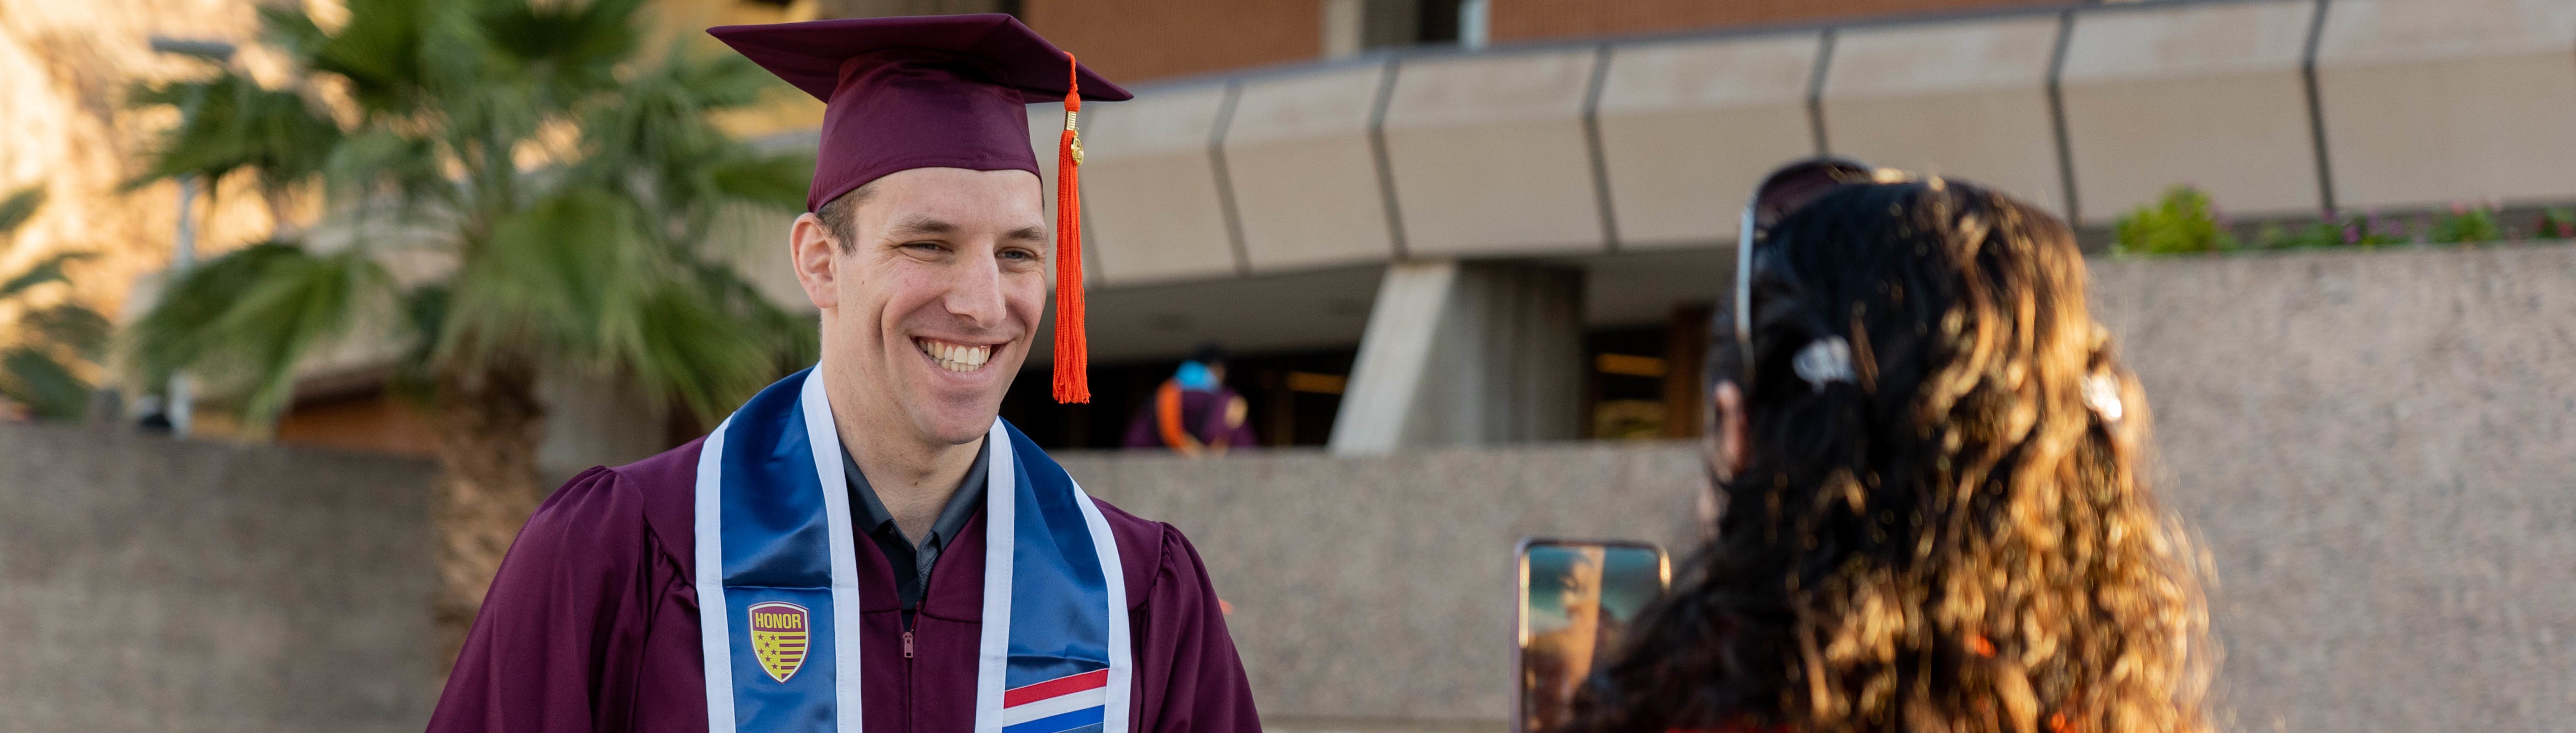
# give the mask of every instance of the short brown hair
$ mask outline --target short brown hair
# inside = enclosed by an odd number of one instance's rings
[[[847,253],[855,246],[856,234],[856,210],[873,192],[874,181],[872,181],[837,197],[815,210],[815,215],[836,240],[836,247],[840,252]]]

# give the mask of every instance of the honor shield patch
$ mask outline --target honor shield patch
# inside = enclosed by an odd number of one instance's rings
[[[799,670],[808,650],[810,636],[810,614],[806,608],[791,603],[772,601],[753,605],[748,609],[750,618],[749,628],[756,658],[774,680],[784,683]]]

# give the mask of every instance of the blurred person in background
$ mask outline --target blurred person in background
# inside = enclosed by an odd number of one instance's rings
[[[1123,443],[1129,449],[1167,448],[1187,457],[1223,453],[1230,447],[1258,445],[1256,436],[1248,423],[1248,402],[1226,385],[1226,351],[1216,343],[1201,344],[1136,412]]]
[[[1822,186],[1769,186],[1748,216],[1749,256],[1737,279],[1745,328],[1713,339],[1709,459],[1716,519],[1710,536],[1668,594],[1647,610],[1616,656],[1585,684],[1570,731],[1662,733],[1677,731],[1986,731],[2026,733],[2211,730],[2203,704],[2214,660],[2196,556],[2181,525],[2159,507],[2144,482],[2148,414],[2136,380],[2115,360],[2109,334],[2087,311],[2085,266],[2067,225],[2029,205],[1956,180],[1891,181],[1877,172],[1844,170]]]

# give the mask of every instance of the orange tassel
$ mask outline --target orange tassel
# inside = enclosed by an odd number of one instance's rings
[[[1076,125],[1081,102],[1078,86],[1079,64],[1068,52],[1069,82],[1065,100],[1066,124],[1060,136],[1057,190],[1057,281],[1053,397],[1061,404],[1087,403],[1091,400],[1087,379],[1087,353],[1080,225],[1079,174],[1082,152]]]

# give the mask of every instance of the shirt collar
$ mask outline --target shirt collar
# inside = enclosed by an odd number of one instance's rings
[[[935,544],[944,545],[956,536],[981,508],[989,478],[989,438],[979,449],[968,471],[932,525],[929,537],[916,541],[909,537],[903,539],[917,547]],[[901,536],[894,519],[855,462],[849,451],[844,450],[845,474],[850,491],[858,498],[866,533],[873,534],[891,529]]]

